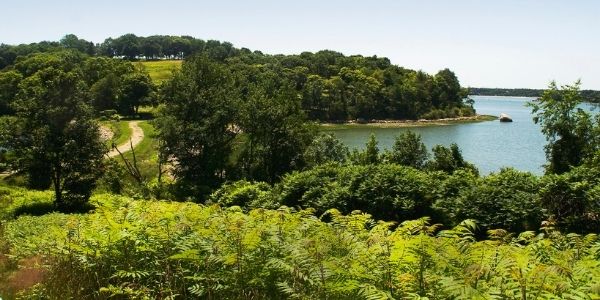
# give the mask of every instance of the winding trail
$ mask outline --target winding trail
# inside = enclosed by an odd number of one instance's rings
[[[134,149],[144,138],[144,132],[140,126],[139,128],[139,121],[132,121],[127,124],[131,130],[131,134],[130,138],[124,144],[117,145],[117,149],[113,149],[106,154],[109,158],[114,157],[119,155],[119,151],[123,153],[130,151],[133,145]]]

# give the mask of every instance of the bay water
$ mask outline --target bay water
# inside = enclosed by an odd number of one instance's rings
[[[512,116],[513,122],[509,123],[501,122],[497,120],[473,123],[458,123],[436,126],[421,126],[401,128],[395,128],[353,127],[330,130],[351,149],[364,148],[370,134],[374,133],[378,139],[380,150],[391,148],[397,135],[405,131],[410,130],[421,135],[424,143],[429,149],[438,144],[447,146],[455,142],[460,148],[465,159],[476,165],[482,175],[498,171],[504,167],[513,167],[522,171],[528,171],[539,175],[543,174],[543,166],[546,161],[544,147],[547,142],[541,132],[540,127],[532,121],[531,108],[525,106],[527,102],[535,98],[518,97],[470,96],[475,101],[474,106],[478,114],[499,116],[502,112]]]

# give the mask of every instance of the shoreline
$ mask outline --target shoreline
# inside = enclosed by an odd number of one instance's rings
[[[498,120],[498,116],[484,115],[477,115],[476,116],[462,117],[437,119],[433,120],[419,119],[421,120],[371,120],[367,122],[361,123],[354,120],[350,121],[331,123],[333,122],[323,123],[319,123],[319,126],[323,129],[330,130],[352,128],[365,128],[369,127],[382,128],[397,128],[412,127],[435,126],[445,126],[460,123],[468,123]]]

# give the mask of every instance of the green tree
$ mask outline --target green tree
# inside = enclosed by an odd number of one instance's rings
[[[369,139],[366,144],[364,149],[361,151],[355,149],[350,156],[350,160],[355,164],[366,165],[373,164],[377,164],[381,162],[380,152],[375,134],[371,133]]]
[[[301,108],[300,100],[296,92],[287,80],[279,79],[275,73],[265,72],[256,76],[248,85],[248,90],[244,100],[240,107],[240,113],[237,123],[244,134],[245,138],[239,164],[242,174],[249,179],[273,182],[282,175],[292,170],[301,168],[304,164],[303,155],[315,135],[315,128],[305,121],[305,116]]]
[[[21,74],[13,70],[14,71],[0,72],[0,116],[15,113],[11,107],[12,103],[13,102],[18,91],[18,85],[23,78]]]
[[[462,100],[467,97],[466,91],[462,90],[458,79],[454,73],[448,69],[445,69],[438,72],[434,77],[435,84],[437,95],[434,99],[434,107],[448,107],[459,106],[462,104]]]
[[[60,44],[64,47],[68,49],[74,49],[86,54],[93,55],[95,54],[95,47],[93,43],[85,40],[83,39],[79,39],[76,35],[72,34],[69,34],[65,36],[60,40]]]
[[[135,59],[135,57],[141,54],[141,47],[139,38],[133,34],[126,34],[117,38],[118,39],[111,40],[111,48],[114,49],[114,54],[119,56],[123,56],[129,59]]]
[[[119,94],[120,81],[118,77],[111,73],[96,82],[91,86],[90,90],[91,102],[93,107],[98,111],[113,109],[116,107]]]
[[[97,178],[101,175],[103,155],[106,149],[100,139],[98,125],[92,118],[91,110],[88,105],[86,87],[77,71],[66,72],[58,69],[50,68],[39,71],[21,82],[19,95],[15,103],[16,117],[15,122],[11,123],[13,133],[12,138],[7,143],[8,148],[15,152],[17,169],[27,173],[32,184],[41,187],[42,183],[36,181],[51,182],[54,190],[55,204],[61,210],[79,209],[89,200]]]
[[[532,108],[533,119],[535,123],[540,125],[548,143],[545,148],[548,162],[546,169],[547,173],[561,174],[568,171],[573,167],[579,166],[586,157],[590,157],[600,146],[593,135],[598,124],[594,124],[592,117],[579,106],[582,102],[582,97],[580,91],[580,81],[576,81],[573,85],[566,85],[558,88],[556,82],[552,81],[541,97],[527,104]]]
[[[157,131],[157,136],[162,146],[160,150],[164,156],[172,158],[174,167],[173,172],[179,188],[179,196],[186,196],[198,197],[201,201],[209,194],[211,190],[219,185],[225,177],[225,166],[231,152],[232,143],[237,133],[235,125],[236,117],[235,103],[239,98],[239,90],[234,83],[234,79],[225,67],[203,56],[197,56],[185,62],[180,72],[175,73],[173,78],[163,86],[163,100],[169,104],[164,106],[156,123]]]
[[[136,71],[125,75],[122,80],[118,97],[117,104],[118,109],[121,114],[130,115],[138,114],[139,106],[150,103],[150,95],[153,88],[151,80],[148,73],[144,72],[141,70],[136,70]]]
[[[342,142],[333,135],[324,133],[316,137],[308,147],[304,153],[304,158],[307,167],[311,168],[312,167],[330,162],[344,163],[349,155],[349,150]]]
[[[410,166],[419,169],[423,168],[428,158],[428,154],[427,149],[422,140],[420,135],[412,132],[413,131],[407,131],[397,136],[394,144],[392,150],[387,152],[385,156],[389,162],[395,163],[406,166]]]
[[[349,213],[355,210],[359,210],[371,214],[377,219],[398,221],[432,214],[431,206],[436,186],[440,184],[431,178],[427,172],[403,166],[392,164],[364,165],[348,165],[325,164],[306,171],[290,173],[283,177],[273,190],[276,199],[280,200],[280,205],[315,209],[317,216],[332,208],[337,209],[344,213]]]
[[[476,167],[469,163],[465,161],[463,157],[460,149],[456,143],[452,143],[449,148],[441,145],[437,145],[432,149],[433,155],[433,159],[427,162],[427,167],[432,170],[442,171],[450,174],[459,169],[464,168],[470,169],[477,173]]]

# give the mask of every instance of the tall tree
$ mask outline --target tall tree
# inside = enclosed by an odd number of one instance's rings
[[[433,159],[427,162],[427,167],[433,170],[442,171],[450,174],[459,169],[463,169],[464,168],[472,170],[476,175],[478,172],[475,166],[468,162],[464,160],[460,149],[456,143],[452,143],[449,148],[441,145],[434,146],[432,150],[433,154]]]
[[[65,36],[60,40],[60,44],[64,47],[68,49],[74,49],[87,54],[91,55],[95,54],[95,47],[93,43],[85,40],[83,39],[79,39],[76,35],[72,34],[69,34]]]
[[[595,123],[589,113],[581,109],[582,97],[580,91],[580,81],[576,81],[573,85],[566,85],[558,88],[556,82],[552,81],[541,97],[528,103],[532,110],[534,122],[540,125],[548,143],[545,148],[548,161],[545,172],[559,174],[569,171],[573,167],[578,166],[583,162],[584,158],[589,157],[600,148],[594,133],[594,128],[599,126],[597,118]]]
[[[141,105],[150,103],[150,97],[149,99],[153,87],[149,74],[141,70],[136,70],[136,71],[125,75],[120,85],[120,90],[117,101],[117,107],[120,113],[126,115],[133,115],[138,113],[138,110]]]
[[[248,178],[273,182],[285,173],[303,167],[303,154],[315,135],[314,128],[306,123],[299,96],[287,80],[279,78],[276,73],[266,72],[247,80],[248,91],[244,101],[241,105],[238,124],[246,137],[246,142],[243,149],[240,162],[243,172]]]
[[[35,186],[43,187],[44,183],[50,181],[54,189],[55,203],[60,210],[78,209],[88,201],[97,178],[101,175],[103,155],[106,149],[100,139],[98,126],[93,119],[87,98],[86,87],[77,71],[66,72],[56,68],[48,68],[37,72],[32,76],[23,80],[20,85],[20,91],[14,105],[16,112],[15,122],[11,123],[12,138],[5,142],[7,147],[15,152],[17,170],[22,170],[28,174],[30,182]]]
[[[412,132],[413,131],[407,131],[397,136],[394,144],[392,150],[386,153],[386,156],[389,161],[395,163],[402,165],[409,166],[419,169],[423,168],[428,158],[428,154],[427,149],[422,140],[420,135]]]
[[[21,74],[13,70],[14,71],[0,72],[0,115],[12,114],[14,112],[11,106],[15,98],[18,91],[18,85],[23,78]]]
[[[378,164],[381,162],[380,152],[375,134],[371,133],[369,139],[365,145],[365,149],[361,150],[354,149],[350,156],[350,160],[355,164],[363,165]]]
[[[341,141],[331,134],[321,134],[313,140],[304,153],[304,159],[308,168],[313,167],[330,162],[344,163],[349,155],[348,147]]]
[[[157,121],[158,138],[161,142],[162,146],[160,150],[164,156],[172,158],[174,163],[173,173],[177,179],[180,196],[191,197],[196,197],[203,200],[213,188],[217,187],[225,178],[225,166],[231,152],[232,143],[236,135],[234,123],[235,119],[235,103],[239,97],[239,92],[230,73],[223,65],[212,61],[204,56],[197,56],[185,62],[181,71],[176,73],[170,81],[166,82],[163,91],[163,101],[168,102]]]

